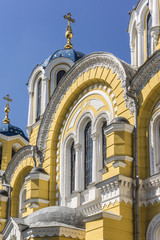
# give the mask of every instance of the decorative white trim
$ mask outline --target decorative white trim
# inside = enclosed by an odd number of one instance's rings
[[[147,227],[146,240],[158,240],[160,237],[160,213],[158,214],[153,218],[149,224],[148,229]]]
[[[48,174],[38,173],[31,173],[25,177],[25,181],[34,180],[34,179],[38,179],[46,181],[49,181],[50,177]]]
[[[43,237],[48,236],[46,237],[59,236],[57,237],[63,236],[67,238],[68,237],[82,239],[86,238],[85,237],[85,231],[82,229],[74,227],[72,228],[69,226],[64,227],[60,226],[56,227],[48,227],[42,228],[44,227],[38,228],[30,228],[24,231],[23,234],[24,239],[28,239],[38,237]]]
[[[30,203],[40,203],[49,204],[49,201],[45,199],[37,198],[32,198],[34,199],[29,199],[25,201],[25,203],[26,205]]]
[[[124,131],[129,133],[133,133],[134,128],[135,127],[131,125],[126,123],[113,123],[106,127],[105,132],[106,136],[107,135],[113,132],[118,131]]]
[[[131,109],[131,104],[132,100],[127,98],[126,93],[129,82],[132,78],[135,72],[136,71],[129,66],[129,65],[118,59],[111,54],[105,53],[95,53],[88,55],[79,60],[77,64],[76,62],[71,69],[67,72],[64,79],[60,83],[58,87],[54,92],[52,96],[45,112],[42,119],[38,134],[37,141],[37,145],[40,150],[44,150],[46,147],[46,143],[51,123],[57,108],[58,108],[59,104],[64,96],[68,88],[74,83],[77,78],[85,72],[92,68],[101,67],[106,67],[107,69],[111,69],[114,74],[115,72],[120,80],[121,80],[123,89],[124,89],[124,96],[126,100],[126,104],[130,107],[128,108]]]
[[[87,217],[86,218],[84,221],[85,222],[89,222],[104,218],[107,218],[120,221],[122,218],[122,216],[110,211],[104,211],[103,212]]]
[[[0,133],[0,138],[7,141],[18,140],[19,140],[25,144],[26,145],[28,145],[29,142],[23,138],[20,134],[12,136],[7,136],[3,134]]]
[[[35,203],[31,203],[29,206],[30,209],[35,208],[39,208],[39,204]]]
[[[116,168],[120,167],[125,168],[127,164],[128,163],[126,163],[122,161],[117,161],[112,164],[114,168]]]
[[[0,201],[5,202],[9,201],[8,200],[8,197],[6,196],[0,196]]]
[[[0,222],[7,222],[7,219],[1,218],[0,217]]]
[[[113,161],[124,161],[133,162],[133,157],[132,157],[125,155],[120,155],[118,156],[114,156],[107,158],[106,163],[107,164]]]

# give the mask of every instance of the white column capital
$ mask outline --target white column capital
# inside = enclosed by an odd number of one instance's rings
[[[82,144],[78,143],[74,145],[75,151],[79,151],[81,149],[81,145]]]
[[[48,82],[50,78],[45,76],[44,75],[43,80],[44,82]]]
[[[97,137],[98,139],[98,134],[96,132],[92,134],[91,137],[93,141],[96,141]]]

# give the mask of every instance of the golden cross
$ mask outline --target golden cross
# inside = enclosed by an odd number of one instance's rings
[[[12,102],[12,99],[10,99],[10,95],[8,93],[5,98],[4,96],[3,99],[7,101],[5,108],[5,117],[3,121],[3,124],[9,124],[10,122],[9,118],[8,117],[9,111],[10,113],[9,102]]]
[[[64,15],[64,18],[68,20],[68,25],[70,25],[70,22],[74,23],[75,21],[75,20],[71,18],[71,13],[68,13],[68,16]]]
[[[67,17],[65,14],[64,17],[64,18],[68,20],[68,25],[66,30],[67,30],[65,34],[65,35],[67,39],[67,44],[65,46],[66,49],[70,49],[73,48],[72,43],[71,45],[71,40],[73,36],[71,26],[71,22],[74,23],[75,21],[75,20],[71,18],[71,13],[68,13]]]

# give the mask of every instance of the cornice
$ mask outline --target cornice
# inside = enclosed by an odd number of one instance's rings
[[[137,95],[138,95],[145,86],[150,79],[160,70],[160,50],[157,50],[139,69],[134,77],[132,81],[131,86],[132,91],[135,91]]]
[[[61,227],[59,222],[59,226],[51,227],[38,227],[30,228],[24,231],[23,234],[24,239],[30,239],[30,237],[45,237],[45,236],[49,237],[56,236],[60,237],[62,236],[67,238],[70,237],[76,239],[74,238],[80,239],[84,239],[85,235],[85,231],[82,229],[74,228],[68,226],[66,227]]]
[[[126,95],[127,88],[130,83],[132,78],[135,73],[135,71],[131,66],[115,57],[114,55],[107,53],[102,52],[100,53],[96,53],[90,54],[84,57],[75,63],[72,68],[68,71],[64,78],[60,81],[59,85],[55,90],[51,97],[50,101],[47,106],[41,122],[38,134],[37,141],[37,145],[40,150],[44,150],[46,147],[46,141],[48,136],[48,132],[51,124],[51,122],[57,109],[59,104],[63,98],[63,97],[69,88],[75,81],[77,78],[85,72],[92,68],[101,67],[106,67],[107,69],[111,69],[113,73],[116,73],[121,82],[121,85],[124,90],[124,97],[126,101],[126,106],[130,106],[132,105],[130,100]]]
[[[28,145],[29,142],[22,137],[22,136],[18,134],[18,135],[11,136],[7,136],[3,134],[0,133],[0,138],[7,141],[17,140],[18,139],[26,145]]]

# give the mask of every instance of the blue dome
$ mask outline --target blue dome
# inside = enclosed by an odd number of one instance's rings
[[[84,56],[86,54],[84,54],[80,52],[78,52],[72,49],[63,49],[56,51],[56,52],[47,59],[46,59],[42,65],[45,67],[49,64],[48,63],[54,59],[61,57],[68,58],[72,60],[74,62],[75,62]]]
[[[24,139],[28,141],[28,139],[25,135],[23,131],[21,129],[10,124],[1,124],[0,127],[0,133],[6,136],[12,136],[19,135],[23,137]]]

